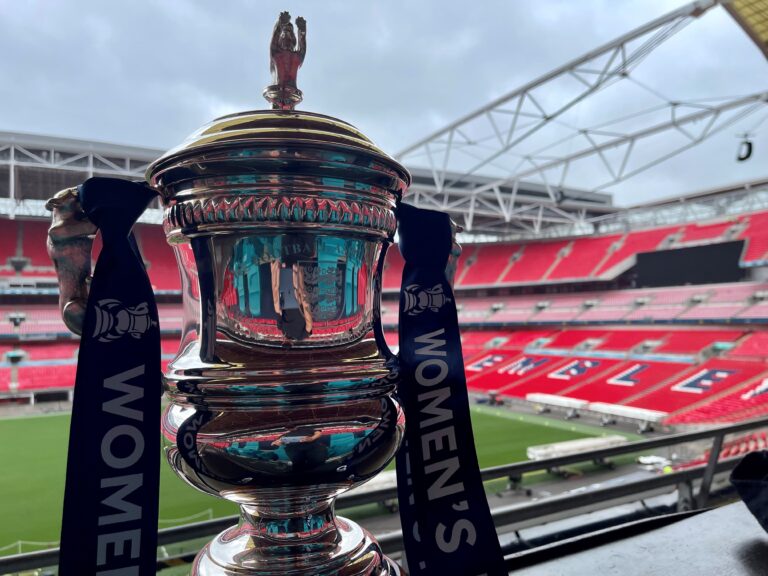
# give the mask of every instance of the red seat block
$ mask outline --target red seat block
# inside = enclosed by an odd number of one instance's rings
[[[745,383],[759,374],[765,371],[765,366],[761,363],[742,362],[720,358],[714,358],[676,377],[659,389],[626,403],[631,406],[667,412],[674,412]]]
[[[569,391],[565,395],[574,398],[594,402],[601,402],[619,404],[625,400],[655,386],[676,375],[691,368],[690,364],[658,362],[639,360],[634,360],[621,363],[615,366],[611,370],[592,381]]]
[[[622,362],[620,360],[597,358],[568,358],[552,364],[549,369],[542,371],[525,381],[518,384],[511,384],[501,389],[504,395],[525,398],[527,394],[536,393],[563,395],[570,389],[598,377]]]
[[[578,279],[591,277],[594,270],[606,255],[610,246],[619,239],[622,235],[610,235],[586,238],[580,238],[574,241],[571,251],[566,257],[562,259],[549,275],[547,279]]]

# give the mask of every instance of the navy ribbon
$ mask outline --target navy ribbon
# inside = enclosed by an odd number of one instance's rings
[[[59,574],[63,576],[148,576],[156,574],[157,524],[159,495],[160,403],[161,388],[160,336],[157,310],[150,282],[131,230],[134,224],[156,193],[143,184],[108,178],[90,178],[79,189],[80,203],[88,218],[102,231],[103,246],[94,271],[85,315],[78,360],[70,433],[61,539]]]
[[[400,301],[399,334],[399,360],[400,382],[398,392],[406,417],[406,430],[403,445],[397,456],[398,499],[408,568],[411,576],[429,576],[449,574],[459,576],[506,576],[503,558],[482,483],[474,444],[456,308],[452,289],[445,272],[452,246],[451,219],[445,214],[401,204],[397,209],[401,253],[405,261]]]

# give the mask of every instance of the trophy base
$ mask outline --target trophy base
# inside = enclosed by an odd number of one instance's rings
[[[251,526],[237,526],[223,532],[199,552],[192,565],[191,576],[407,576],[406,572],[393,561],[386,557],[377,543],[368,532],[353,522],[341,517],[336,517],[336,529],[329,540],[328,534],[296,540],[281,539],[279,535],[268,536],[260,533],[254,533]]]

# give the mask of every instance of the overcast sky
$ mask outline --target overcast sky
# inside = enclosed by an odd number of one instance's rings
[[[680,0],[504,0],[493,1],[403,0],[352,1],[238,0],[29,1],[0,0],[0,130],[29,132],[163,148],[172,147],[199,126],[222,114],[266,107],[260,92],[270,81],[268,47],[273,24],[281,9],[307,18],[308,54],[298,80],[306,98],[299,108],[336,116],[354,124],[391,154],[446,124],[565,62],[685,3]],[[637,69],[638,78],[673,99],[700,98],[750,93],[768,89],[768,62],[722,8],[715,9],[671,39]],[[751,129],[766,114],[761,112],[684,155],[611,189],[622,205],[768,175],[768,120],[755,134],[755,156],[748,162],[736,164],[737,134]],[[612,101],[580,111],[578,120],[588,126],[603,120],[607,109],[623,109],[633,96],[616,96]]]

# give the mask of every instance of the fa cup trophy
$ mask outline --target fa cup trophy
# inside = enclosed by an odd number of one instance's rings
[[[167,460],[183,481],[204,492],[239,504],[240,523],[217,536],[199,552],[192,569],[194,575],[391,575],[403,573],[362,527],[333,513],[336,496],[371,479],[391,461],[401,443],[405,421],[393,391],[378,315],[383,257],[396,229],[394,206],[411,181],[409,172],[348,123],[332,117],[292,109],[303,97],[295,82],[306,51],[306,23],[298,17],[295,31],[287,11],[277,21],[271,43],[272,84],[263,91],[272,109],[233,114],[213,121],[149,166],[146,179],[163,200],[165,234],[176,255],[181,275],[184,317],[179,351],[163,378],[168,403],[161,418]],[[71,270],[84,265],[82,258],[68,268],[59,261],[62,306],[71,325],[76,324],[84,293],[82,277]],[[94,233],[79,220],[79,233]]]

